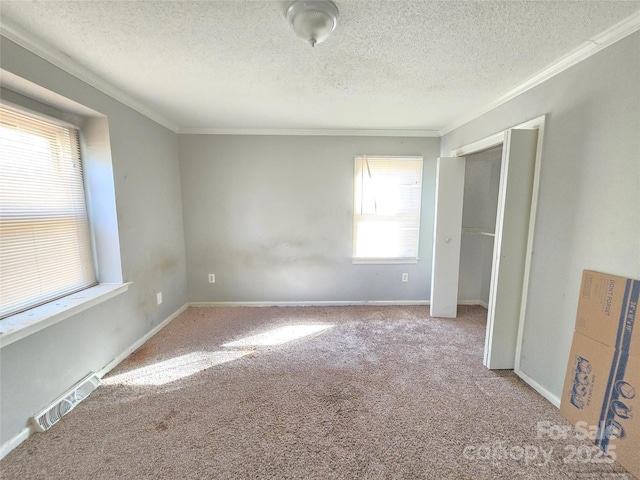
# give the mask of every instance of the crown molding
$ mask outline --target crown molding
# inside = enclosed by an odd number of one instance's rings
[[[488,104],[461,117],[439,131],[441,137],[456,129],[478,118],[499,106],[528,91],[582,61],[624,38],[640,30],[640,10],[587,41],[538,73]]]
[[[313,136],[358,136],[381,137],[440,137],[440,133],[436,130],[364,129],[314,129],[260,128],[180,128],[177,133],[182,134],[191,134],[198,135],[202,134],[229,135],[266,135]]]
[[[325,136],[432,137],[441,137],[470,122],[555,76],[607,47],[640,30],[640,11],[639,11],[603,32],[595,36],[524,82],[487,104],[464,115],[438,131],[413,129],[402,130],[386,129],[296,129],[250,128],[182,128],[154,110],[98,76],[67,56],[21,28],[3,19],[0,25],[0,34],[47,61],[161,125],[179,134],[257,135],[292,135]]]
[[[79,79],[157,123],[177,133],[178,126],[153,109],[133,98],[123,91],[101,78],[61,52],[42,41],[23,29],[9,22],[3,18],[0,24],[0,35],[1,35]]]
[[[178,134],[255,135],[343,136],[383,136],[406,137],[440,137],[440,133],[436,130],[352,129],[289,129],[267,128],[181,128],[151,108],[135,99],[70,58],[23,29],[2,19],[0,30],[1,35],[111,97],[154,121]]]

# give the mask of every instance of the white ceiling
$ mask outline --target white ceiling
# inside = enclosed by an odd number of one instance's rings
[[[313,48],[297,39],[287,24],[285,13],[290,1],[21,1],[1,0],[0,17],[5,27],[24,32],[34,41],[56,51],[72,65],[74,61],[162,119],[182,129],[343,129],[442,130],[474,110],[482,108],[605,30],[640,10],[640,1],[409,1],[336,0],[340,15],[337,31],[324,43]]]

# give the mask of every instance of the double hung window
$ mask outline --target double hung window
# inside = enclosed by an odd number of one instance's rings
[[[418,251],[423,158],[419,157],[400,157],[358,156],[355,160],[353,255],[354,263],[413,263],[418,261]]]
[[[0,319],[97,284],[85,195],[78,129],[70,126],[0,104]]]

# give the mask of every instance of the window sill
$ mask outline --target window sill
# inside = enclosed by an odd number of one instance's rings
[[[420,260],[417,258],[356,258],[352,258],[352,264],[417,264]]]
[[[57,323],[67,318],[127,291],[130,284],[131,283],[107,284],[103,283],[49,303],[6,318],[0,321],[0,349],[10,344]]]

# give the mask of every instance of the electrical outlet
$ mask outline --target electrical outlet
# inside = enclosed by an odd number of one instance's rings
[[[405,283],[409,281],[408,274],[409,273],[402,273],[402,282]]]
[[[208,275],[208,279],[209,283],[215,283],[215,274],[212,274],[212,273]]]
[[[158,292],[157,295],[157,304],[159,305],[163,303],[162,292]]]

